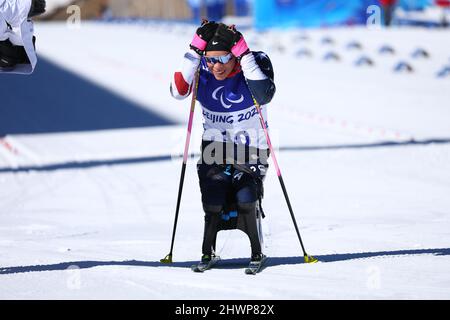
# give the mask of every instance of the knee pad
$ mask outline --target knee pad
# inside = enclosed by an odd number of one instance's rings
[[[256,210],[256,200],[255,202],[239,203],[237,203],[237,207],[239,214],[245,214],[254,213]]]

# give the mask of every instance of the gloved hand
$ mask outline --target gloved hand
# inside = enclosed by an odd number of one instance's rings
[[[236,29],[234,25],[228,26],[224,24],[220,23],[214,36],[211,41],[207,46],[206,50],[224,50],[229,51],[235,56],[240,59],[246,54],[250,52],[250,51],[242,34],[238,31]]]
[[[234,25],[233,25],[229,28],[230,32],[234,32],[233,41],[233,46],[231,47],[231,51],[235,57],[236,56],[239,61],[243,56],[250,52],[250,51],[246,42],[243,35],[238,31],[235,29]]]
[[[209,41],[211,40],[215,33],[217,29],[218,25],[216,22],[203,19],[202,22],[201,26],[197,29],[193,39],[190,45],[190,48],[197,52],[199,55],[203,55],[206,47]]]
[[[6,70],[14,67],[18,62],[18,60],[16,56],[16,51],[14,47],[9,40],[4,40],[6,41],[0,41],[0,69],[4,69]]]
[[[12,44],[8,39],[4,41],[0,41],[0,68],[7,70],[13,68],[16,64],[25,63],[29,63],[29,60],[27,56],[23,46],[16,46]]]

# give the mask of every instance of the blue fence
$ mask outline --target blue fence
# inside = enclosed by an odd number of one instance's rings
[[[255,28],[262,29],[272,27],[314,27],[342,25],[349,25],[365,23],[367,16],[366,10],[369,5],[378,4],[378,0],[267,0],[265,1],[254,1],[254,8]]]
[[[263,29],[273,27],[317,27],[343,25],[351,25],[364,24],[367,19],[367,8],[371,5],[379,5],[379,0],[233,0],[234,11],[237,16],[246,16],[253,15],[254,19],[254,26],[259,29]],[[208,19],[213,20],[220,20],[226,15],[226,0],[186,0],[190,6],[193,14],[193,21],[199,21],[201,17],[201,7],[203,4]],[[397,0],[397,5],[402,7],[405,10],[421,10],[434,3],[434,0]]]
[[[203,4],[205,7],[208,19],[213,20],[221,20],[225,16],[226,12],[226,0],[203,0]],[[247,16],[251,14],[250,9],[252,0],[233,0],[232,4],[234,8],[234,12],[236,16]],[[202,0],[186,0],[192,10],[193,16],[194,21],[199,21],[201,17],[201,10]]]
[[[398,3],[398,5],[402,7],[402,9],[407,10],[422,10],[428,6],[432,5],[436,2],[433,0],[399,0]]]

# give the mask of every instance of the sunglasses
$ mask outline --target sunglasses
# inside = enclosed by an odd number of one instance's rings
[[[232,53],[229,53],[229,54],[221,56],[219,56],[205,57],[206,62],[209,63],[214,64],[218,63],[225,64],[229,62],[232,58],[233,57]]]

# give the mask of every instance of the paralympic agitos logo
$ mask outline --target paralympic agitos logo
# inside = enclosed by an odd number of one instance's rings
[[[221,105],[226,109],[230,109],[233,104],[237,104],[242,102],[244,100],[244,96],[241,94],[239,98],[235,100],[233,98],[233,100],[226,97],[224,99],[224,90],[220,90],[224,88],[224,86],[220,86],[214,90],[212,94],[212,98],[217,101],[219,101],[220,99]],[[220,97],[218,97],[219,90],[220,91]]]

